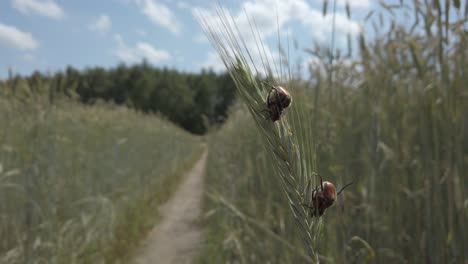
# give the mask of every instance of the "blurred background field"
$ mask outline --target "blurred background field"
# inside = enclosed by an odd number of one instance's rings
[[[295,101],[290,108],[300,108],[303,115],[298,117],[296,110],[288,109],[285,119],[293,123],[292,133],[309,133],[313,141],[313,149],[306,150],[316,154],[316,172],[339,187],[349,182],[354,182],[320,221],[319,238],[316,245],[320,261],[324,263],[467,263],[468,231],[468,183],[467,179],[468,143],[467,35],[466,18],[456,6],[439,1],[425,4],[415,1],[407,5],[386,5],[388,17],[382,14],[373,20],[376,39],[367,39],[364,33],[359,40],[359,57],[353,59],[341,53],[318,47],[308,50],[316,62],[309,65],[312,80],[304,81],[294,69],[283,84],[290,90]],[[232,108],[231,118],[210,137],[210,152],[208,166],[208,195],[206,201],[206,221],[209,228],[206,248],[198,263],[305,263],[303,245],[298,224],[293,219],[270,153],[266,149],[248,111],[240,107]],[[417,12],[406,24],[394,18],[406,13]],[[309,147],[302,141],[298,141],[298,148]]]
[[[119,106],[102,103],[87,107],[60,94],[54,98],[52,84],[45,82],[38,86],[30,86],[22,80],[0,85],[0,145],[0,263],[100,263],[105,262],[112,263],[126,252],[156,220],[157,206],[165,200],[176,187],[181,174],[197,160],[202,151],[201,140],[162,118],[154,115],[147,115]]]

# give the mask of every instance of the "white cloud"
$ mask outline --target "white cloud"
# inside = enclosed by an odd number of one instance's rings
[[[217,53],[213,51],[209,52],[206,60],[199,65],[196,66],[198,66],[205,69],[211,69],[215,71],[216,72],[221,72],[226,70],[225,66],[223,62]]]
[[[12,4],[14,8],[18,10],[24,14],[28,14],[32,13],[44,16],[55,19],[60,19],[64,17],[64,12],[62,8],[56,3],[52,0],[12,0]]]
[[[331,24],[332,20],[332,15],[330,14],[324,17],[321,10],[312,8],[305,0],[286,1],[266,0],[253,0],[242,3],[237,13],[232,13],[234,22],[238,27],[243,38],[248,39],[252,38],[251,29],[251,21],[257,29],[262,39],[277,34],[278,26],[281,30],[288,22],[299,21],[305,27],[310,28],[315,36],[323,35],[331,32],[332,28]],[[360,32],[360,28],[357,22],[352,20],[347,19],[345,13],[336,13],[336,28],[338,32],[345,33],[350,33],[354,35]],[[211,10],[200,8],[193,8],[193,14],[200,12],[201,16],[211,24],[215,24],[219,23],[219,18],[216,13]],[[249,15],[248,19],[245,14]],[[277,16],[277,9],[279,13]]]
[[[90,30],[99,32],[104,33],[109,32],[112,26],[112,22],[109,16],[105,14],[101,14],[100,16],[89,25]]]
[[[140,59],[136,56],[135,52],[125,44],[121,35],[117,34],[116,33],[115,38],[115,39],[117,43],[117,49],[115,53],[119,59],[125,62],[131,63],[136,62]]]
[[[278,27],[283,36],[288,29],[288,25],[293,22],[300,23],[302,27],[311,33],[315,41],[322,42],[331,36],[333,15],[322,16],[322,10],[315,9],[305,0],[286,1],[268,0],[251,0],[242,3],[237,12],[230,12],[224,9],[221,11],[226,14],[231,13],[234,25],[230,25],[234,28],[236,28],[240,31],[234,33],[236,39],[242,40],[254,61],[260,65],[264,61],[278,65],[280,57],[278,51],[272,51],[267,45],[259,48],[260,43],[268,43],[268,38],[274,37],[276,42]],[[337,13],[335,17],[337,38],[337,42],[345,42],[347,33],[356,36],[361,30],[359,24],[355,21],[348,19],[344,13]],[[224,35],[225,26],[224,26],[215,10],[211,9],[197,8],[193,8],[192,11],[193,16],[202,18],[203,23],[209,24],[218,36]],[[216,67],[220,64],[213,60],[213,56],[209,54],[205,64],[212,63]],[[255,33],[251,34],[253,26]],[[260,67],[260,71],[265,70]],[[226,45],[230,46],[227,42]]]
[[[345,6],[347,2],[349,4],[350,8],[361,8],[366,9],[370,7],[371,5],[371,1],[369,0],[338,0],[337,3],[340,6]]]
[[[170,9],[165,5],[154,0],[135,0],[141,11],[145,15],[150,19],[153,23],[163,27],[175,34],[179,34],[181,31],[181,23],[177,19]]]
[[[164,50],[158,50],[148,43],[144,42],[138,42],[136,46],[136,50],[137,54],[140,54],[140,56],[145,58],[149,60],[151,62],[156,63],[170,58],[170,56],[168,52]]]
[[[121,60],[127,63],[135,63],[139,62],[144,59],[145,59],[152,63],[158,63],[162,61],[167,60],[171,58],[169,52],[162,50],[157,49],[150,44],[146,42],[139,42],[133,47],[127,46],[123,39],[121,35],[117,34],[115,37],[117,44],[117,48],[115,52],[116,56]]]
[[[38,48],[39,44],[37,40],[33,37],[31,33],[22,31],[12,26],[7,25],[0,23],[0,43],[17,49],[24,50],[34,50]]]

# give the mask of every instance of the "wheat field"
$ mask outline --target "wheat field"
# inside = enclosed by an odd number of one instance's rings
[[[305,50],[319,62],[309,66],[311,77],[309,81],[299,78],[287,56],[281,61],[283,69],[291,71],[285,76],[274,73],[278,67],[267,52],[262,58],[270,64],[253,60],[251,54],[230,15],[222,9],[218,9],[219,24],[200,21],[236,83],[241,100],[246,107],[233,107],[230,121],[212,134],[208,174],[210,187],[206,202],[206,225],[210,227],[208,244],[200,258],[199,263],[421,263],[467,263],[468,184],[466,171],[468,163],[468,92],[466,83],[467,69],[466,15],[457,3],[412,1],[409,5],[382,5],[390,16],[379,15],[373,20],[376,39],[366,38],[366,31],[358,39],[359,55],[353,58],[318,47]],[[317,186],[319,175],[338,186],[354,181],[322,218],[311,217],[303,206],[309,182]],[[276,124],[263,116],[270,88],[263,86],[261,72],[266,73],[270,83],[285,86],[291,93],[294,102]],[[411,23],[403,23],[393,17],[396,12],[407,13]],[[255,25],[252,21],[252,38],[256,38]],[[260,44],[259,53],[266,52]]]
[[[196,132],[207,131],[202,137],[190,134],[159,114],[139,111],[128,97],[118,105],[102,100],[99,88],[88,86],[85,78],[76,72],[77,83],[73,83],[73,75],[35,78],[10,78],[0,83],[0,263],[127,263],[129,255],[159,219],[158,207],[171,196],[178,187],[184,173],[189,170],[204,150],[208,149],[202,216],[193,226],[201,226],[204,238],[194,263],[468,263],[468,108],[468,66],[467,27],[468,5],[459,1],[414,1],[397,4],[380,3],[382,13],[369,13],[365,20],[372,25],[356,39],[348,43],[355,53],[346,55],[346,51],[320,46],[308,47],[301,51],[311,63],[296,65],[289,56],[289,43],[279,43],[283,33],[278,27],[278,60],[259,42],[255,51],[249,50],[227,10],[217,8],[219,24],[212,24],[201,16],[199,22],[226,67],[233,84],[223,75],[218,83],[215,72],[206,73],[203,79],[190,74],[184,77],[174,71],[160,82],[144,62],[141,67],[149,70],[138,83],[148,86],[146,92],[134,90],[134,96],[146,104],[172,102],[163,109],[175,115],[174,122],[196,125]],[[311,203],[313,187],[320,185],[320,177],[340,187],[352,182],[322,217],[315,217],[306,205]],[[293,101],[278,112],[270,109],[271,84],[283,86],[291,95]],[[252,39],[262,42],[251,19]],[[84,88],[90,98],[79,98],[77,87]],[[96,69],[103,83],[109,75],[102,69]],[[202,91],[195,96],[191,81]],[[396,13],[407,17],[404,22],[394,17]],[[125,86],[117,86],[119,92],[126,94]],[[223,111],[231,102],[228,117]],[[181,106],[185,106],[170,112],[172,105]],[[252,54],[260,55],[261,61],[253,59]],[[147,100],[151,90],[155,100]],[[237,95],[232,95],[235,83]]]
[[[39,87],[30,87],[23,81],[0,87],[0,210],[0,263],[112,263],[124,257],[143,235],[157,220],[157,205],[168,198],[177,185],[181,174],[195,162],[202,151],[201,140],[160,117],[142,114],[127,108],[100,102],[93,106],[86,106],[63,96],[55,96],[46,82]]]

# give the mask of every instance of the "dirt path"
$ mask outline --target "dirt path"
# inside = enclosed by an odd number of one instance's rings
[[[196,252],[201,242],[201,231],[195,222],[199,217],[201,213],[201,201],[203,193],[203,178],[205,170],[207,152],[205,151],[200,159],[190,171],[185,176],[179,188],[170,200],[161,206],[160,210],[162,217],[161,222],[151,231],[139,250],[136,253],[132,263],[137,264],[180,264],[190,263]]]

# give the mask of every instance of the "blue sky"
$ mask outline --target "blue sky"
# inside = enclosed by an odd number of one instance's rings
[[[201,13],[209,20],[216,19],[212,12],[214,0],[99,0],[0,0],[0,77],[6,77],[10,66],[15,73],[28,74],[35,70],[46,72],[53,72],[64,69],[68,65],[81,69],[94,66],[115,67],[120,61],[129,64],[140,62],[144,58],[152,64],[158,66],[166,66],[184,71],[198,71],[202,68],[212,67],[216,70],[222,69],[222,65],[194,17],[194,13]],[[293,1],[275,0],[219,0],[220,4],[230,10],[236,22],[246,34],[251,29],[245,26],[245,12],[256,21],[262,40],[275,46],[278,24],[281,32],[289,32],[290,38],[297,40],[301,47],[308,47],[315,41],[326,43],[330,39],[331,17],[321,17],[322,0],[297,0]],[[363,17],[376,4],[366,0],[350,0],[354,19],[348,21],[344,14],[343,1],[338,1],[339,5],[337,18],[338,43],[344,44],[344,33],[358,34],[360,29],[359,25]]]

